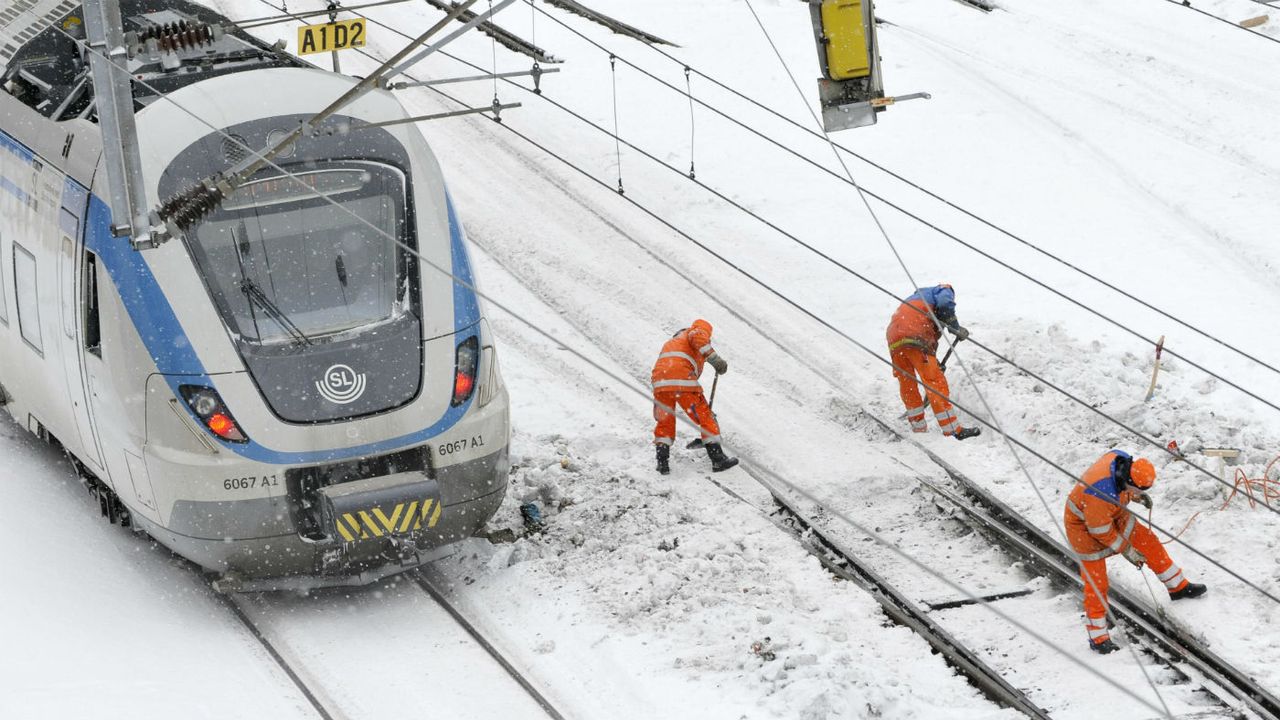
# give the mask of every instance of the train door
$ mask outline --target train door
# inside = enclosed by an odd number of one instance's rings
[[[93,356],[93,349],[97,344],[97,329],[96,277],[90,278],[83,235],[88,193],[85,188],[69,178],[65,182],[59,219],[59,295],[62,355],[68,395],[71,401],[82,452],[80,459],[101,477],[104,469],[89,397],[94,372],[93,361],[101,362],[100,357]]]

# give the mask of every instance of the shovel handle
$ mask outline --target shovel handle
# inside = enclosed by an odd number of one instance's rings
[[[947,362],[951,356],[954,349],[954,343],[947,351],[942,359],[939,363],[940,370],[945,371]]]
[[[708,402],[708,409],[713,407],[718,382],[719,374],[716,374],[713,380],[713,384]],[[692,449],[703,447],[703,442],[701,438],[695,438],[686,445],[687,448]]]

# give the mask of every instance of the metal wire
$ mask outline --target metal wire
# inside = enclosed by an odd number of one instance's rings
[[[861,201],[913,287],[919,287],[897,247],[831,140],[822,123],[808,101],[781,53],[750,0],[743,0],[794,87],[802,103],[827,140],[831,150],[853,185]],[[1033,490],[1047,514],[1051,525],[1061,534],[1064,544],[1076,561],[1086,585],[1092,589],[1096,596],[1103,599],[1106,618],[1113,616],[1110,607],[1106,602],[1106,593],[1100,588],[1091,573],[1085,571],[1082,558],[1070,543],[1065,530],[1059,526],[1043,492],[1035,482],[1023,459],[1017,452],[1003,427],[958,351],[955,355],[999,435],[1003,438],[1029,485]],[[1142,661],[1133,645],[1129,644],[1126,649],[1160,703],[1166,716],[1172,720],[1173,715],[1151,674]],[[931,320],[941,333],[943,326],[931,306],[926,305]],[[914,371],[906,375],[914,378]],[[956,346],[953,342],[950,349],[955,350]]]
[[[361,223],[414,256],[421,262],[460,286],[468,289],[492,306],[501,310],[545,339],[566,350],[576,357],[647,401],[653,402],[650,393],[592,359],[589,355],[567,343],[563,339],[523,316],[422,254],[417,250],[331,198],[313,189],[295,175],[266,158],[258,151],[218,128],[143,81],[134,80],[155,93],[160,100],[166,101],[231,142],[235,143],[322,200]],[[1128,688],[1054,644],[1038,632],[1006,614],[986,600],[954,582],[940,572],[919,561],[839,511],[832,509],[833,514],[886,548],[1021,630],[1078,666],[1140,703],[1154,710],[1160,710]],[[739,453],[743,458],[800,496],[822,505],[820,500],[781,477],[746,453]],[[677,415],[677,420],[696,428],[693,422],[675,412],[675,408],[661,406]],[[456,103],[462,104],[436,88],[431,89]],[[111,61],[117,72],[129,72]],[[583,171],[579,171],[602,185],[608,186]],[[102,54],[91,48],[87,48],[89,52]]]
[[[845,146],[835,143],[839,150],[900,181],[995,231],[1154,312],[1279,375],[1279,368],[1144,300],[1116,285],[1036,245],[1007,229],[951,201],[879,163]],[[1000,265],[1154,347],[1155,342],[1115,319],[978,248],[863,186],[862,192],[987,259]],[[696,102],[727,121],[734,124],[842,182],[849,182],[836,172],[703,100],[694,98]],[[823,135],[695,68],[691,68],[693,72],[726,91],[818,139],[823,139]],[[1266,400],[1172,349],[1166,348],[1166,352],[1213,377],[1279,411],[1280,406]],[[683,94],[679,88],[621,56],[617,56],[619,60],[651,79],[675,92]],[[539,10],[547,17],[578,37],[604,52],[612,51],[543,10]],[[647,45],[651,49],[671,61],[684,66],[682,61],[657,46]]]
[[[812,312],[781,293],[760,279],[752,275],[725,256],[717,252],[674,225],[657,213],[628,197],[629,201],[638,208],[703,250],[778,297],[874,357],[879,361],[893,367],[892,363]],[[1174,541],[1242,583],[1280,605],[1280,598],[1260,587],[1178,537],[1173,537]],[[1080,482],[1077,476],[1017,439],[1011,439],[1014,443],[1076,482]],[[788,237],[794,237],[775,225],[754,215],[751,211],[700,182],[693,181],[731,205],[751,215],[761,222]],[[513,133],[564,163],[572,169],[597,182],[602,182],[582,169],[511,128],[507,127]],[[549,98],[542,96],[549,103],[584,123],[606,134],[610,134],[608,130]],[[660,160],[629,142],[614,135],[614,138],[651,160],[683,176],[680,170]],[[997,429],[963,404],[951,399],[957,407],[974,416],[977,421],[993,429]],[[900,300],[890,292],[849,268],[844,268],[850,273]],[[1187,461],[1189,465],[1208,475],[1217,482],[1222,482],[1217,476],[1201,467]],[[481,69],[470,62],[441,51],[447,57],[476,69]],[[456,103],[460,102],[437,88],[432,87],[438,94]],[[1151,527],[1172,536],[1173,534],[1161,526],[1150,523]],[[1008,363],[1029,374],[1033,373],[1007,359]],[[530,91],[525,86],[506,80],[525,90]],[[803,359],[789,352],[793,358],[803,363]],[[1272,506],[1266,505],[1274,512],[1279,512]],[[917,384],[924,388],[923,383],[916,379]],[[388,26],[383,25],[394,32],[398,32]],[[842,385],[832,383],[838,388]],[[806,244],[795,238],[802,245]],[[264,3],[268,0],[258,0]]]

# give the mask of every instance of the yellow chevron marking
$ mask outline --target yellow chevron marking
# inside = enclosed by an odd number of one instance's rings
[[[415,516],[415,512],[419,502],[416,500],[410,502],[407,510],[404,515],[404,518],[400,525],[399,530],[400,533],[406,533]]]
[[[436,524],[440,517],[441,513],[441,505],[437,503],[429,521],[428,527],[433,528]]]
[[[351,542],[368,536],[362,530],[358,519],[353,513],[346,513],[339,519],[339,526],[344,519],[349,527],[347,534],[351,536]]]
[[[404,508],[404,503],[398,503],[395,507],[390,518],[385,515],[380,507],[374,507],[372,511],[377,519],[382,525],[388,533],[394,533],[401,513]]]
[[[434,500],[430,498],[424,500],[420,510],[415,520],[413,528],[415,530],[420,530],[423,522],[427,517],[433,504]]]
[[[337,519],[336,525],[338,532],[346,542],[353,542],[357,539],[348,528],[344,521],[350,517],[350,515],[345,515]]]
[[[362,510],[359,511],[359,515],[364,524],[373,535],[375,537],[382,537],[383,533],[382,531],[367,511]],[[368,536],[362,535],[363,538]]]

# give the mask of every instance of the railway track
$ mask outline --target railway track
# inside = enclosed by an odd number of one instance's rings
[[[297,688],[320,720],[349,720],[376,712],[410,716],[429,706],[435,712],[461,716],[484,715],[496,708],[514,708],[518,716],[565,720],[565,716],[497,643],[457,606],[439,575],[428,568],[404,574],[403,580],[374,588],[346,589],[341,595],[325,590],[308,599],[278,594],[216,594],[238,622],[242,624]],[[427,685],[434,674],[431,667],[417,664],[410,647],[437,655],[434,662],[464,669],[465,684],[456,678],[442,680],[416,694],[403,691],[408,684]],[[376,608],[392,592],[398,593],[402,608],[389,608],[383,617],[374,612],[342,613],[345,601],[369,599],[368,608]],[[385,656],[389,669],[358,674],[343,669],[352,658]],[[406,607],[413,607],[415,621],[406,622],[402,614]],[[397,631],[394,638],[378,631],[389,626]],[[495,697],[475,698],[469,687]],[[349,642],[352,636],[364,637],[365,644]],[[472,650],[459,649],[469,641]],[[422,593],[403,592],[414,587]],[[300,611],[301,602],[311,605]],[[422,640],[435,640],[434,647]]]
[[[1110,608],[1133,637],[1143,638],[1150,649],[1162,657],[1187,663],[1204,675],[1218,690],[1225,691],[1259,716],[1266,718],[1280,718],[1280,699],[1260,686],[1245,674],[1211,651],[1189,633],[1123,589],[1112,585],[1108,592]],[[922,483],[943,500],[961,511],[983,532],[1008,551],[1021,557],[1054,576],[1056,580],[1074,587],[1083,587],[1073,556],[1060,544],[932,452],[925,450],[960,488],[958,492],[923,479]]]
[[[888,563],[867,561],[868,551],[854,552],[850,533],[833,517],[838,511],[798,499],[755,468],[744,469],[770,495],[785,523],[832,573],[871,593],[891,619],[917,633],[990,699],[1036,719],[1080,712],[1081,708],[1064,707],[1041,686],[994,661],[991,641],[961,623],[971,624],[982,612],[971,599],[931,602],[919,599],[920,587],[905,590],[888,576],[894,573]],[[1280,700],[1150,606],[1114,585],[1109,593],[1111,607],[1150,677],[1161,687],[1161,696],[1174,696],[1167,715],[1180,718],[1280,718]],[[1046,578],[1054,587],[1078,589],[1082,583],[1069,551],[927,448],[916,444],[946,475],[953,487],[922,477],[915,478],[940,507],[946,508],[1008,560],[1007,565],[1029,569],[1029,576]],[[1014,616],[1036,619],[1037,605],[1019,608],[1009,606],[1031,600],[1032,589],[986,593],[981,600],[1000,603]],[[912,441],[881,420],[863,412],[866,417],[903,440]],[[756,504],[720,480],[715,483],[740,501]],[[965,631],[952,632],[953,625]],[[1033,687],[1019,687],[1029,681]]]

